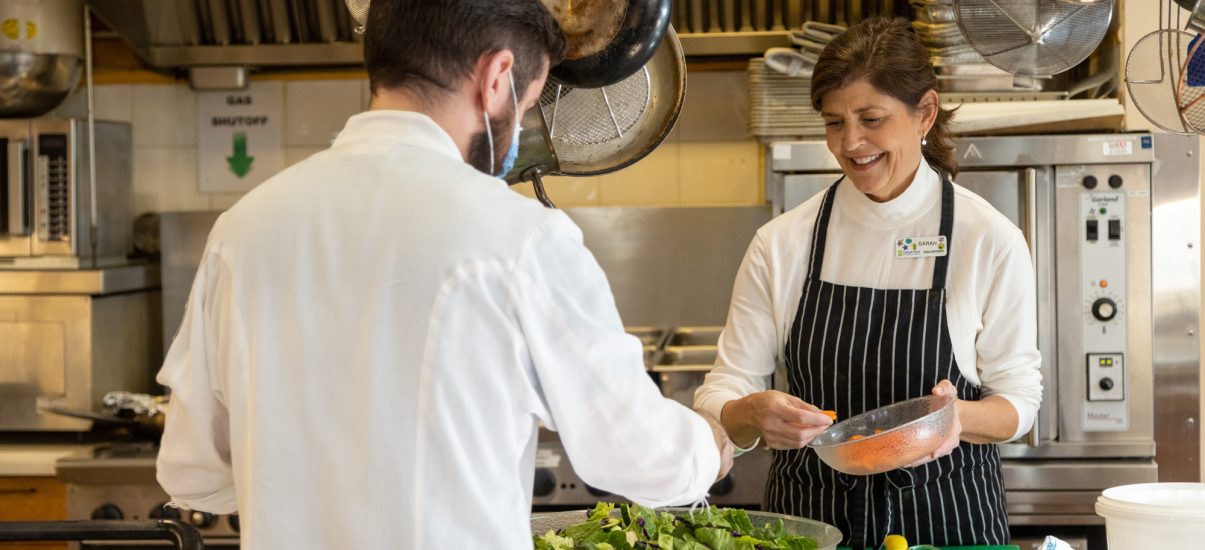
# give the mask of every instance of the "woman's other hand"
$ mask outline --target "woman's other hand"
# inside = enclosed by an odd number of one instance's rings
[[[957,398],[957,390],[953,384],[947,380],[943,380],[931,390],[931,394],[940,398],[948,397],[954,399],[956,408],[950,433],[946,439],[932,452],[919,460],[908,465],[907,467],[915,467],[952,453],[960,444],[962,432],[962,426],[959,417],[960,413],[959,409],[962,403]]]
[[[725,404],[722,412],[721,421],[736,445],[746,446],[750,444],[760,436],[771,449],[785,450],[802,448],[834,422],[816,407],[792,395],[774,389],[751,394]]]

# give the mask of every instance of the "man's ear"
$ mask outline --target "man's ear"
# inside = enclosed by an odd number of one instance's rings
[[[512,101],[511,88],[512,69],[514,64],[514,54],[508,48],[484,54],[480,57],[473,74],[474,87],[482,103],[481,108],[492,117],[502,116],[510,110]]]

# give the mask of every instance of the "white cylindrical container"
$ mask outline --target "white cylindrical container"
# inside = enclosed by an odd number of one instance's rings
[[[1105,490],[1097,500],[1095,507],[1096,513],[1105,518],[1108,547],[1113,549],[1178,548],[1195,548],[1205,540],[1205,483],[1152,483],[1120,486]]]

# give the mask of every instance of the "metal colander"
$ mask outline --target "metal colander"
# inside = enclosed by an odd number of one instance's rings
[[[352,18],[357,24],[355,31],[359,34],[363,34],[369,9],[370,0],[344,0]]]
[[[1180,89],[1181,69],[1188,58],[1186,54],[1193,36],[1186,32],[1173,29],[1164,29],[1149,33],[1140,39],[1129,53],[1126,63],[1125,81],[1130,98],[1142,115],[1159,128],[1174,133],[1186,135],[1192,132],[1180,114],[1177,102],[1177,93]]]
[[[608,145],[623,139],[643,118],[649,107],[652,94],[648,68],[646,67],[616,84],[595,89],[571,88],[558,84],[551,84],[544,89],[541,98],[541,107],[549,125],[550,134],[559,153],[564,149],[560,156],[562,162],[589,159],[595,148],[609,149]],[[566,153],[577,153],[577,158],[572,158]]]
[[[645,66],[620,82],[600,88],[576,88],[550,81],[542,91],[538,120],[532,120],[529,113],[524,119],[519,162],[506,179],[511,182],[532,179],[529,169],[538,168],[539,175],[555,174],[577,176],[605,174],[627,167],[646,156],[665,139],[674,126],[681,109],[686,87],[686,69],[681,45],[673,29],[669,28],[656,52]]]
[[[999,68],[1018,76],[1048,76],[1068,70],[1086,59],[1098,45],[1108,29],[1113,11],[1114,0],[1102,0],[1087,4],[1060,0],[954,0],[958,24],[971,46],[982,55],[985,60]]]

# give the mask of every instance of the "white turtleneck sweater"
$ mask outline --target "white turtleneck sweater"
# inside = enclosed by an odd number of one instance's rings
[[[957,366],[968,381],[982,388],[984,396],[999,395],[1015,406],[1019,421],[1012,440],[1027,432],[1034,421],[1042,394],[1041,358],[1036,345],[1035,275],[1026,242],[1020,230],[982,198],[955,184],[955,210],[947,286],[947,322]],[[814,225],[823,197],[822,193],[762,226],[751,243],[736,278],[726,326],[720,339],[717,363],[695,395],[695,405],[719,417],[725,402],[767,389],[767,378],[784,360],[786,338],[800,302]],[[820,279],[837,284],[860,287],[917,289],[931,287],[935,258],[896,258],[895,241],[903,237],[937,236],[940,219],[941,177],[923,160],[912,183],[900,196],[883,203],[874,202],[850,184],[839,185],[830,223]]]

